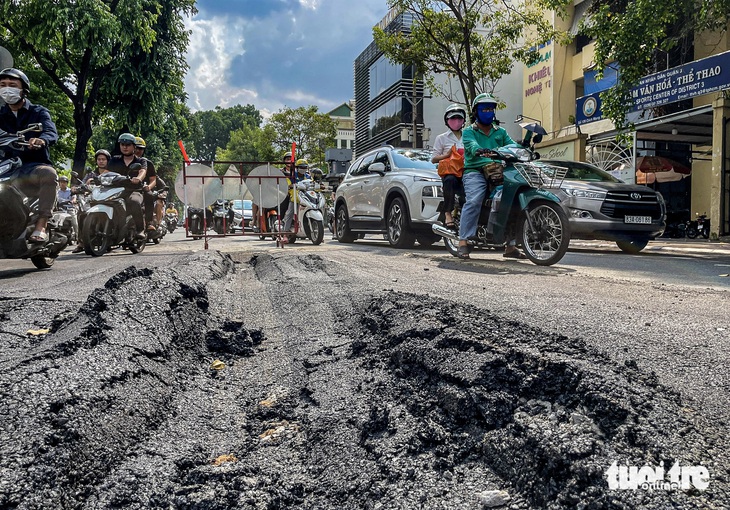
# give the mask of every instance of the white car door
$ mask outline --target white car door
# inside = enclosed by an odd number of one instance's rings
[[[379,221],[384,218],[384,210],[385,194],[388,188],[388,184],[391,178],[391,171],[392,167],[386,150],[382,150],[377,152],[376,156],[372,162],[371,167],[378,163],[383,164],[382,171],[380,173],[369,170],[369,178],[364,183],[363,188],[366,193],[367,203],[367,209],[366,214],[373,220]]]
[[[363,193],[363,181],[368,180],[367,167],[374,157],[374,154],[370,154],[355,162],[350,169],[347,176],[340,185],[338,192],[340,191],[347,205],[349,218],[357,220],[358,217],[362,218],[365,214],[364,198]]]

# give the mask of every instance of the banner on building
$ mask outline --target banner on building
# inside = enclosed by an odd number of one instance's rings
[[[632,110],[639,110],[651,108],[723,90],[730,88],[730,51],[728,51],[647,76],[641,79],[638,85],[632,88],[631,95],[633,102]],[[600,98],[598,92],[576,99],[576,124],[580,125],[602,119]]]

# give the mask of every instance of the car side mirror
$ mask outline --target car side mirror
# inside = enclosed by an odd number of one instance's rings
[[[374,163],[373,163],[368,167],[368,171],[371,173],[376,173],[382,176],[384,176],[385,172],[385,167],[384,163],[378,162]]]

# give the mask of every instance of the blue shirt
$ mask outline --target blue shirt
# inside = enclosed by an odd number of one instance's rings
[[[43,126],[41,133],[33,132],[25,133],[25,139],[38,138],[42,139],[47,143],[43,148],[31,150],[7,150],[5,154],[11,157],[19,156],[24,166],[35,166],[39,164],[52,165],[49,147],[58,141],[57,130],[48,110],[42,106],[33,104],[26,98],[23,107],[15,115],[8,105],[4,105],[0,110],[0,129],[9,133],[14,133],[27,128],[30,124],[39,123]]]
[[[477,149],[488,149],[492,150],[515,143],[504,128],[493,125],[488,135],[479,130],[476,124],[472,124],[463,130],[462,136],[465,152],[465,156],[464,173],[479,171],[486,165],[495,162],[491,159],[476,155]]]

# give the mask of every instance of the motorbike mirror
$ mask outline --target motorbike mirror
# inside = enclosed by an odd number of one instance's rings
[[[137,171],[141,169],[142,167],[143,166],[139,163],[134,163],[129,166],[129,170],[133,171]]]
[[[78,173],[74,171],[72,171],[71,174],[72,177],[77,178],[78,178]]]
[[[543,139],[543,135],[539,133],[533,136],[533,143],[536,144],[540,143],[542,140]]]

